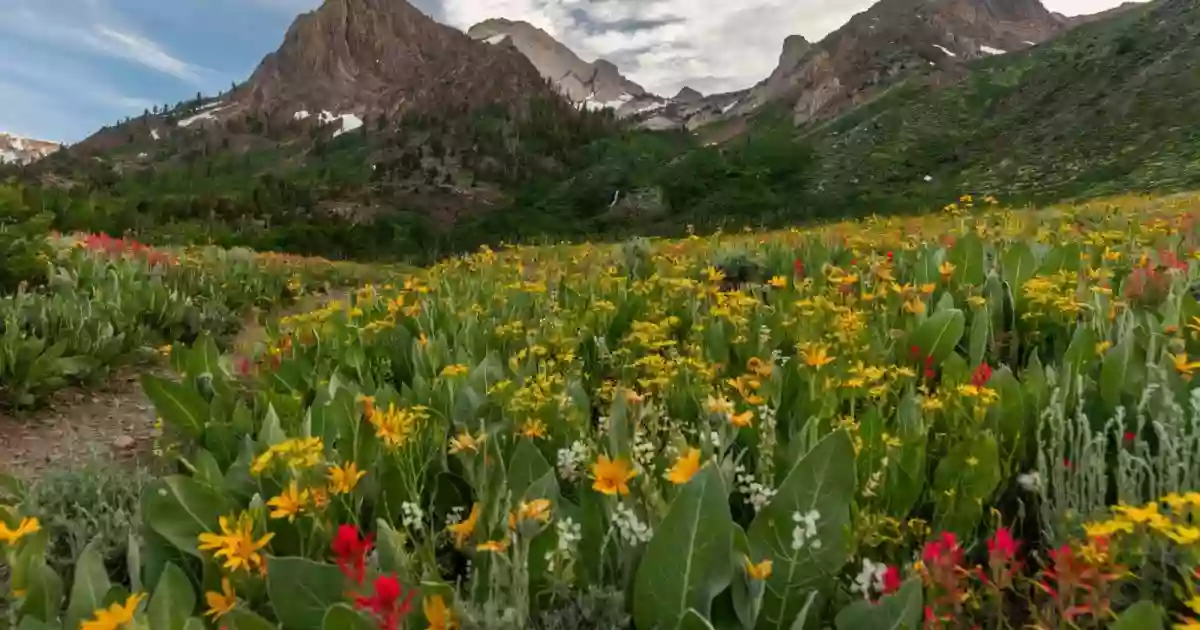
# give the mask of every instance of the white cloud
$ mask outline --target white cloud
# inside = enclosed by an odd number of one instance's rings
[[[815,42],[842,25],[854,14],[874,5],[874,0],[441,0],[444,21],[463,30],[485,19],[497,17],[527,21],[549,32],[586,60],[604,57],[618,64],[624,74],[652,91],[670,96],[688,84],[705,92],[734,90],[748,87],[767,77],[777,64],[784,38],[797,33]],[[1070,14],[1091,13],[1117,5],[1123,0],[1049,0],[1046,4],[1052,10]]]
[[[84,41],[99,51],[116,57],[131,61],[186,81],[195,83],[200,80],[200,68],[177,58],[168,53],[156,42],[136,34],[119,30],[112,27],[101,24],[95,26],[93,32],[86,35]]]

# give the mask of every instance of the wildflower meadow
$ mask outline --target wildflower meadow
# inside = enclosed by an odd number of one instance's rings
[[[941,212],[765,233],[751,232],[620,243],[486,249],[420,271],[393,274],[313,310],[274,321],[260,354],[235,361],[207,334],[173,346],[169,359],[177,378],[146,375],[142,383],[164,424],[165,472],[146,489],[127,559],[86,551],[68,577],[46,565],[46,533],[23,508],[20,483],[0,490],[0,551],[10,572],[9,626],[16,629],[293,630],[600,628],[673,629],[1200,628],[1200,387],[1200,227],[1195,196],[1113,199],[1082,205],[1018,211],[967,195]]]

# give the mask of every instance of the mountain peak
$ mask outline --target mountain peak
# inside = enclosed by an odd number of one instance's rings
[[[680,91],[672,100],[672,101],[683,104],[689,104],[703,99],[705,95],[689,86],[684,86]]]
[[[437,23],[404,0],[328,0],[316,10],[299,16],[288,30],[280,49],[266,56],[238,96],[251,110],[275,113],[279,110],[310,111],[352,112],[357,115],[392,114],[398,110],[433,109],[455,101],[470,108],[491,103],[519,100],[523,92],[537,93],[542,82],[527,61],[514,51],[488,48],[452,28]],[[470,89],[451,89],[451,85],[470,86]]]

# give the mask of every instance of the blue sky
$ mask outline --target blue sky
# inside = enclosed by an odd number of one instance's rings
[[[210,96],[249,76],[264,55],[277,48],[294,16],[317,6],[322,0],[0,0],[0,131],[41,139],[76,142],[102,127],[157,105],[193,98],[198,91]],[[414,4],[440,21],[462,28],[491,17],[527,20],[547,30],[587,60],[604,57],[616,62],[624,73],[654,92],[670,96],[687,84],[706,92],[747,87],[771,73],[786,35],[799,33],[814,41],[874,2],[862,0],[412,0]],[[1042,0],[1050,8],[1070,15],[1097,11],[1119,4],[1120,0]]]

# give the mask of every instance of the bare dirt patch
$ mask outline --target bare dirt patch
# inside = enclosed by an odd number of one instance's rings
[[[47,407],[25,414],[0,411],[0,471],[28,478],[34,477],[47,468],[69,468],[95,455],[111,458],[116,463],[141,463],[149,460],[153,446],[155,413],[151,404],[142,391],[136,368],[128,368],[114,374],[103,387],[96,389],[69,388],[58,393]]]

